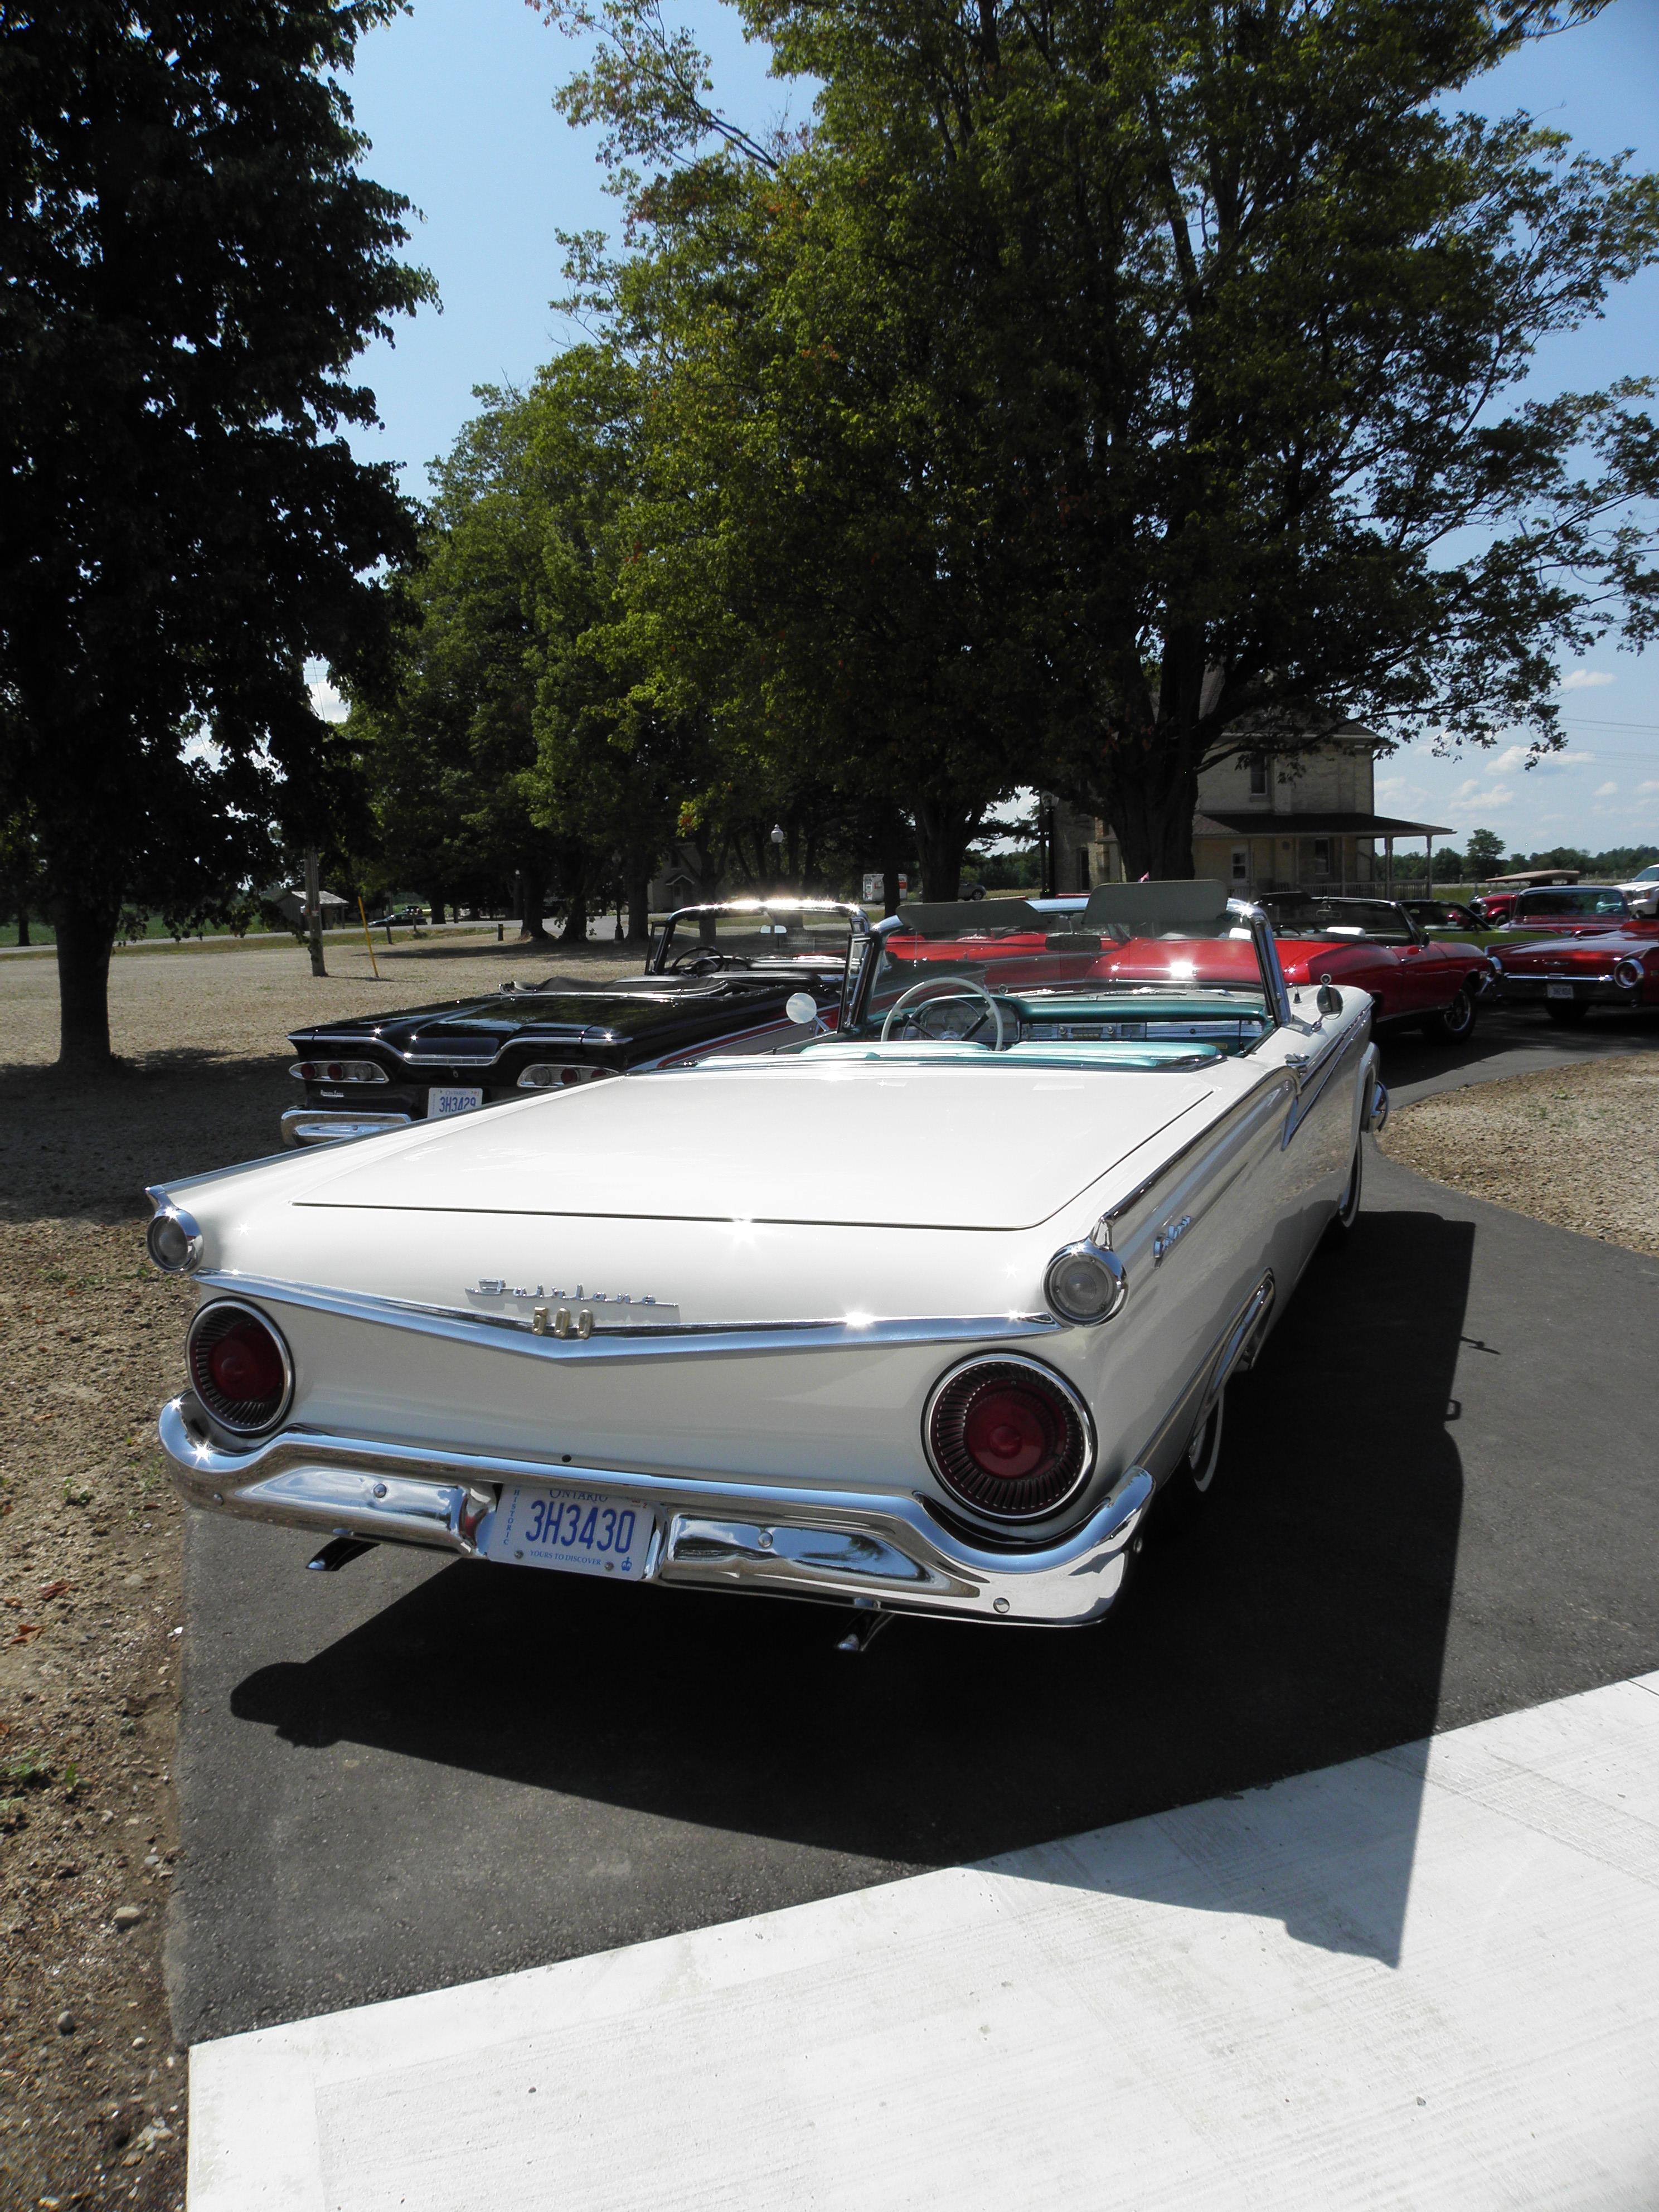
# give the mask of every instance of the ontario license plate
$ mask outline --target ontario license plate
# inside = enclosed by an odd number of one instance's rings
[[[1546,997],[1552,1000],[1571,1000],[1574,995],[1573,985],[1567,981],[1547,981],[1546,987]]]
[[[450,1088],[433,1087],[428,1090],[428,1118],[441,1118],[479,1109],[483,1103],[483,1090],[477,1087],[459,1087]]]
[[[634,1580],[642,1579],[653,1522],[651,1514],[612,1495],[585,1488],[551,1489],[539,1486],[507,1486],[494,1515],[485,1549],[491,1560]]]

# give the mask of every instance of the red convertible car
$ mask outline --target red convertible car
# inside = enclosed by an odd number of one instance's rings
[[[1373,997],[1375,1025],[1415,1026],[1443,1042],[1463,1041],[1474,1032],[1478,1000],[1492,981],[1492,963],[1478,948],[1467,942],[1431,939],[1399,902],[1293,892],[1262,895],[1259,902],[1273,922],[1287,981],[1363,986]]]
[[[1504,1005],[1542,1005],[1547,1018],[1565,1026],[1583,1022],[1594,1005],[1603,1005],[1628,1010],[1659,1006],[1659,923],[1635,921],[1620,928],[1585,930],[1571,935],[1559,934],[1492,954],[1498,994]]]

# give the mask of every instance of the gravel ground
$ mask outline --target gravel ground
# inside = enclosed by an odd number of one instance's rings
[[[452,998],[511,975],[593,982],[638,963],[635,951],[598,945],[576,952],[471,941],[377,947],[379,981],[364,951],[329,945],[329,978],[313,979],[303,951],[280,946],[121,953],[111,967],[112,1042],[127,1065],[106,1082],[67,1084],[51,1066],[58,1046],[56,962],[21,957],[0,962],[0,1362],[8,1384],[0,1407],[0,2206],[183,2207],[187,2060],[173,2044],[166,1987],[166,1892],[179,1856],[172,1771],[182,1650],[181,1520],[154,1437],[155,1412],[178,1388],[188,1290],[151,1269],[142,1251],[144,1184],[276,1152],[280,1110],[297,1097],[283,1033],[302,1022]]]
[[[1644,1057],[1586,1062],[1447,1091],[1395,1112],[1381,1141],[1392,1158],[1457,1189],[1563,1228],[1650,1253],[1659,1253],[1659,1068]]]

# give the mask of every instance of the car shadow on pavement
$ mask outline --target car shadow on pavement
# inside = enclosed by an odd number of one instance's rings
[[[1451,1397],[1474,1231],[1426,1211],[1364,1213],[1345,1252],[1317,1257],[1256,1370],[1230,1394],[1224,1485],[1190,1535],[1163,1541],[1154,1522],[1120,1607],[1102,1627],[1064,1633],[899,1620],[860,1657],[837,1651],[844,1612],[767,1600],[628,1588],[461,1562],[438,1572],[305,1662],[264,1666],[234,1686],[232,1713],[291,1747],[364,1746],[514,1787],[858,1862],[839,1880],[806,1879],[806,1894],[903,1870],[982,1859],[1413,1741],[1436,1726],[1464,1491]],[[1218,1880],[1217,1905],[1275,1914],[1310,1942],[1395,1957],[1415,1835],[1396,1796],[1367,1858],[1368,1911],[1348,1923],[1307,1921],[1293,1876],[1242,1899]],[[558,1819],[515,1821],[514,1887],[536,1891],[539,1853],[560,1887]],[[661,1899],[606,1923],[610,1942],[665,1931]],[[597,1947],[543,1929],[541,1956]],[[1193,1902],[1194,1867],[1170,1867],[1171,1896]],[[465,1855],[451,1813],[442,1849]],[[696,1908],[679,1925],[727,1914]]]

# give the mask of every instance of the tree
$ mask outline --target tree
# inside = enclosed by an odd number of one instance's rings
[[[1484,829],[1477,829],[1469,835],[1466,848],[1466,865],[1471,882],[1482,880],[1501,871],[1504,853],[1504,842],[1498,833]]]
[[[302,668],[311,655],[364,672],[385,647],[385,608],[368,572],[413,544],[413,521],[388,467],[358,465],[339,429],[375,421],[373,394],[349,379],[363,343],[434,294],[429,277],[397,260],[408,204],[358,173],[363,146],[341,83],[362,32],[398,12],[399,0],[227,0],[163,7],[155,0],[61,0],[6,7],[0,119],[8,167],[8,283],[0,311],[0,441],[9,486],[0,549],[0,815],[29,809],[58,950],[62,1065],[108,1065],[107,963],[124,900],[185,915],[212,913],[270,866],[275,824],[316,843],[346,754],[310,708]]]
[[[1659,442],[1644,382],[1515,404],[1539,340],[1580,324],[1659,250],[1659,185],[1517,118],[1492,125],[1449,111],[1458,92],[1517,44],[1593,12],[1598,0],[1442,0],[1431,8],[1386,0],[1060,0],[1037,10],[1010,0],[944,12],[908,0],[744,0],[746,27],[772,42],[779,70],[821,81],[811,147],[769,146],[716,115],[690,41],[664,31],[653,0],[610,0],[598,64],[568,88],[567,112],[609,123],[616,159],[656,163],[652,177],[623,176],[634,221],[660,233],[732,168],[799,191],[853,310],[827,337],[844,363],[894,356],[899,418],[930,421],[928,498],[935,511],[975,509],[991,638],[1019,644],[1026,728],[1018,764],[1113,822],[1131,873],[1187,874],[1199,769],[1236,750],[1307,746],[1349,718],[1484,744],[1518,721],[1542,748],[1558,744],[1556,662],[1615,627],[1640,646],[1659,613],[1640,503],[1659,493]],[[589,12],[546,0],[554,19],[590,23]]]

